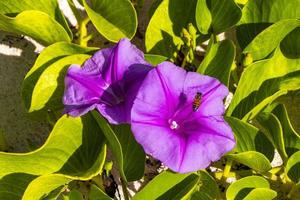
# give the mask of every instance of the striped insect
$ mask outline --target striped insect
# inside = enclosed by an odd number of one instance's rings
[[[196,112],[199,108],[201,103],[202,93],[201,92],[197,92],[194,98],[192,106],[193,111]]]

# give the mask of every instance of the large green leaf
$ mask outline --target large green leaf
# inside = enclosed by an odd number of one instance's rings
[[[126,181],[132,181],[140,179],[144,175],[145,161],[145,154],[142,148],[135,140],[132,133],[131,134],[130,126],[128,125],[110,126],[106,120],[96,111],[91,112],[101,128],[116,159],[118,164],[118,168],[122,177]]]
[[[252,190],[256,188],[264,188],[268,189],[270,187],[268,181],[262,177],[256,176],[250,176],[238,180],[230,185],[227,190],[226,193],[226,199],[229,200],[240,200],[244,199],[247,195]]]
[[[73,180],[61,174],[50,174],[48,175],[44,175],[37,178],[32,181],[27,187],[23,195],[22,200],[31,200],[36,199],[36,200],[44,198],[49,195],[54,195],[50,192],[57,191],[58,195],[64,185],[69,183],[69,182]]]
[[[251,42],[243,51],[243,53],[247,54],[247,53],[251,54],[253,60],[259,60],[264,58],[268,56],[280,43],[286,36],[296,28],[300,26],[300,20],[296,19],[289,19],[287,20],[281,20],[274,24],[270,26],[257,35]]]
[[[228,86],[229,82],[230,73],[231,67],[234,61],[235,55],[235,48],[233,43],[229,40],[226,40],[212,44],[204,59],[197,70],[197,72],[203,74],[211,76],[216,78],[226,85]]]
[[[240,9],[233,0],[198,0],[196,8],[196,18],[197,26],[200,32],[204,34],[213,33],[218,33],[222,32],[236,24],[239,20],[242,14]]]
[[[292,155],[289,159],[286,165],[285,172],[288,177],[293,181],[296,183],[298,183],[300,180],[300,151],[298,151]]]
[[[254,118],[263,108],[269,104],[275,99],[280,96],[285,94],[289,91],[296,90],[300,88],[300,69],[299,67],[300,63],[300,59],[294,59],[286,58],[281,52],[280,48],[277,48],[272,58],[253,63],[246,68],[243,73],[241,77],[239,82],[238,87],[235,93],[232,101],[227,111],[227,115],[231,115],[239,118],[243,118],[243,120],[248,120]]]
[[[62,99],[63,94],[64,90],[64,80],[66,72],[68,68],[71,64],[78,64],[80,65],[91,56],[83,54],[74,54],[76,55],[71,55],[63,58],[55,62],[49,66],[43,71],[35,85],[32,93],[31,104],[29,110],[30,113],[37,113],[38,116],[45,115],[49,110],[54,111],[58,110],[63,108]]]
[[[29,199],[33,191],[36,195],[40,194],[35,192],[51,192],[51,190],[64,184],[63,182],[71,179],[86,180],[90,179],[101,172],[105,160],[106,152],[105,139],[97,124],[92,116],[88,114],[80,118],[75,118],[64,116],[57,122],[44,145],[35,151],[27,153],[8,153],[0,152],[0,160],[1,166],[5,166],[0,169],[0,186],[5,186],[0,188],[0,199],[19,199],[24,194],[26,187]],[[49,187],[35,191],[38,189],[37,185],[43,185],[49,180]],[[39,175],[50,175],[50,179],[41,177],[34,179]],[[55,175],[48,174],[56,173],[62,174],[57,180]],[[28,184],[31,184],[28,189]]]
[[[34,65],[26,75],[22,85],[22,98],[26,109],[29,110],[31,103],[32,93],[37,82],[41,74],[52,64],[60,59],[70,55],[77,54],[90,54],[96,51],[98,49],[96,48],[92,48],[82,47],[78,45],[70,43],[64,42],[58,42],[45,48],[38,57]]]
[[[56,21],[44,12],[31,10],[29,11],[24,11],[19,14],[15,17],[10,17],[0,14],[0,29],[8,32],[12,32],[18,34],[28,35],[44,45],[48,45],[56,42],[63,41],[68,41],[66,42],[72,41],[70,37],[63,27]]]
[[[0,178],[1,178],[12,173],[26,173],[34,175],[39,175],[48,174],[56,172],[76,178],[85,180],[90,178],[99,173],[104,163],[106,148],[104,143],[105,139],[102,133],[94,119],[91,115],[86,115],[80,118],[73,118],[65,115],[58,120],[44,145],[35,151],[27,153],[10,153],[0,152],[0,160],[1,166],[5,166],[0,169]]]
[[[266,137],[259,129],[248,123],[232,117],[225,117],[226,121],[228,122],[232,129],[234,133],[236,141],[236,146],[235,150],[240,153],[243,152],[251,151],[255,151],[259,152],[263,154],[271,161],[273,160],[274,154],[274,148],[267,138]]]
[[[247,3],[243,8],[242,13],[242,17],[237,28],[237,38],[242,49],[244,49],[255,37],[259,33],[270,25],[282,19],[300,19],[300,12],[297,11],[300,9],[300,0],[252,0],[247,2]]]
[[[151,64],[155,66],[162,62],[167,60],[167,57],[159,55],[151,54],[145,54],[144,57],[145,55],[145,60]]]
[[[269,160],[262,154],[258,152],[254,151],[246,151],[248,152],[244,152],[235,154],[231,154],[225,155],[229,158],[235,161],[245,165],[251,168],[256,171],[261,172],[261,173],[269,171],[272,167]]]
[[[151,53],[165,56],[169,58],[173,57],[173,53],[177,51],[177,45],[178,45],[183,43],[180,37],[181,32],[182,28],[186,28],[189,23],[194,23],[195,19],[194,20],[195,14],[196,0],[190,0],[188,3],[184,1],[180,0],[163,0],[159,5],[151,18],[148,26],[146,31],[145,40],[146,51]]]
[[[136,12],[133,6],[129,0],[116,0],[112,1],[108,0],[91,0],[91,6],[84,0],[83,3],[89,17],[96,28],[105,38],[113,42],[116,42],[122,38],[126,37],[131,39],[135,35],[137,27],[137,17]]]
[[[181,174],[173,173],[168,171],[164,171],[166,172],[163,172],[157,176],[150,182],[139,192],[133,197],[133,200],[146,200],[144,199],[151,200],[168,200],[166,199],[178,200],[182,198],[187,194],[188,194],[195,189],[195,187],[199,181],[199,177],[198,175],[194,173],[188,174]]]

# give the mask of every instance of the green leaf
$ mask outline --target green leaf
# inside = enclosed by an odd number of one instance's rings
[[[80,65],[91,56],[83,54],[77,54],[75,55],[71,55],[63,58],[57,61],[50,65],[43,71],[38,80],[32,92],[32,96],[31,103],[29,110],[30,113],[34,113],[39,116],[43,115],[47,115],[48,110],[55,111],[59,110],[63,108],[62,99],[61,101],[64,91],[64,80],[67,70],[71,64],[78,64]]]
[[[262,112],[256,118],[260,125],[264,127],[263,131],[265,134],[275,147],[280,155],[284,162],[288,159],[288,156],[285,149],[284,138],[283,134],[282,127],[279,120],[278,119],[274,114],[270,113]]]
[[[21,0],[23,1],[15,0],[3,0],[5,1],[0,1],[0,14],[5,15],[12,17],[13,17],[22,12],[32,10],[39,11],[43,12],[47,14],[58,22],[60,23],[60,25],[64,27],[66,32],[69,34],[70,38],[72,38],[72,33],[65,18],[60,9],[57,0],[39,1],[41,0]],[[37,20],[38,19],[32,18],[33,19]]]
[[[34,175],[39,175],[48,174],[56,172],[62,174],[82,180],[87,180],[99,173],[103,166],[106,153],[105,139],[101,131],[98,127],[96,122],[92,116],[89,114],[79,118],[68,117],[65,115],[58,120],[44,145],[35,151],[27,153],[8,153],[0,152],[0,162],[5,167],[0,169],[0,178],[1,178],[12,173],[26,173]]]
[[[107,39],[113,42],[118,42],[122,38],[126,37],[130,39],[135,35],[137,27],[137,17],[136,12],[133,6],[129,0],[116,0],[112,1],[106,0],[91,0],[91,6],[84,0],[82,1],[89,17],[94,25],[101,35],[102,35]]]
[[[196,8],[196,18],[197,26],[200,32],[204,34],[213,33],[218,33],[222,32],[231,27],[237,23],[241,17],[242,13],[240,9],[233,0],[198,0]]]
[[[65,116],[58,120],[45,144],[35,151],[27,153],[8,153],[0,152],[0,164],[6,167],[0,169],[0,199],[14,199],[18,200],[26,190],[29,200],[32,194],[40,195],[50,192],[51,196],[60,191],[59,186],[63,185],[65,181],[72,179],[81,180],[88,180],[101,172],[105,161],[106,153],[105,139],[97,124],[92,116],[89,114],[79,118],[73,118]],[[62,175],[50,175],[52,173],[57,173]],[[35,179],[37,175],[47,175],[39,177]],[[1,188],[9,188],[2,191]],[[55,189],[53,194],[50,190]],[[48,181],[49,185],[44,183]],[[46,184],[50,187],[45,187]],[[41,185],[44,187],[37,187]]]
[[[27,35],[33,38],[42,44],[47,45],[57,42],[62,41],[70,42],[71,38],[63,27],[56,21],[44,12],[31,10],[29,11],[24,11],[19,14],[15,17],[10,17],[0,14],[0,29],[9,32],[14,32],[12,33]]]
[[[89,194],[89,199],[94,200],[112,200],[108,195],[95,185],[91,185],[91,188]]]
[[[22,173],[12,173],[7,175],[6,175],[1,178],[0,179],[0,199],[18,200],[22,199],[22,196],[25,191],[26,188],[30,182],[36,178],[36,176],[30,174]]]
[[[84,200],[83,196],[81,192],[75,189],[73,189],[70,193],[68,197],[69,199],[70,200]]]
[[[234,133],[236,141],[236,146],[235,150],[240,153],[242,152],[253,151],[257,151],[265,155],[269,160],[270,161],[272,161],[274,156],[274,148],[273,146],[266,137],[259,129],[252,125],[235,118],[231,117],[225,117],[226,121],[228,122]]]
[[[199,176],[198,175],[194,173],[186,174],[179,174],[167,171],[163,172],[157,176],[150,182],[139,192],[133,197],[133,200],[155,200],[153,199],[161,200],[165,200],[170,199],[175,200],[180,199],[193,190],[194,190],[199,180]]]
[[[137,180],[141,178],[144,174],[145,160],[145,154],[142,147],[136,142],[130,129],[129,125],[110,126],[106,120],[96,111],[93,111],[92,113],[98,124],[101,128],[104,134],[108,141],[108,143],[113,153],[116,158],[118,164],[118,168],[123,179],[127,182]]]
[[[286,20],[281,20],[274,24],[270,26],[257,35],[251,42],[243,51],[244,55],[248,53],[252,56],[253,60],[259,60],[264,58],[268,56],[280,43],[284,38],[296,28],[300,26],[300,20],[296,19],[290,19]]]
[[[264,188],[268,189],[270,187],[268,181],[262,177],[258,176],[250,176],[238,180],[230,185],[227,190],[226,193],[226,199],[229,200],[241,200],[245,198],[253,189],[258,188]]]
[[[242,12],[242,17],[237,28],[237,37],[240,47],[243,49],[254,39],[256,35],[269,26],[273,23],[283,19],[300,19],[300,14],[298,11],[300,8],[300,0],[292,0],[294,1],[286,0],[252,0],[247,2],[247,4],[243,7]]]
[[[194,190],[192,195],[191,200],[211,200],[220,199],[220,195],[219,188],[216,182],[213,177],[210,176],[207,172],[203,171],[199,171],[198,173],[199,177],[199,186]]]
[[[281,124],[284,135],[283,139],[284,139],[285,146],[288,156],[290,156],[297,151],[300,150],[300,137],[298,133],[296,132],[291,123],[286,109],[284,105],[282,104],[276,104],[271,112],[277,117]]]
[[[26,190],[23,195],[22,200],[42,199],[46,196],[47,196],[52,193],[51,192],[56,190],[61,191],[64,185],[69,183],[72,179],[60,174],[51,174],[47,175],[44,175],[39,177],[35,179],[31,182],[30,183],[26,189]]]
[[[300,58],[296,59],[290,59],[285,57],[282,53],[279,48],[277,48],[272,58],[253,63],[246,68],[243,73],[240,79],[238,86],[231,103],[227,111],[227,115],[235,116],[244,120],[249,120],[254,118],[260,111],[277,98],[285,94],[289,91],[297,90],[300,89],[300,74],[299,76],[300,71],[299,66],[300,62]]]
[[[280,45],[280,47],[284,55],[289,58],[299,58],[300,56],[300,27],[298,27],[295,29],[286,36],[283,40]]]
[[[234,61],[235,55],[235,49],[234,45],[231,40],[226,40],[212,44],[204,59],[197,70],[197,72],[203,74],[215,77],[223,83],[228,86],[229,82],[230,73],[231,67]]]
[[[267,200],[272,200],[277,196],[277,192],[273,190],[264,188],[256,188],[252,190],[243,200],[262,200],[260,199]]]
[[[285,172],[288,177],[294,182],[296,183],[300,181],[300,151],[298,151],[295,153],[289,158],[285,168]]]
[[[248,152],[244,152],[235,154],[228,154],[227,157],[235,161],[245,165],[251,168],[256,171],[261,172],[261,173],[269,171],[272,168],[269,160],[262,154],[258,152],[254,151],[246,151]]]
[[[161,63],[162,62],[167,60],[167,57],[159,55],[149,54],[145,54],[145,60],[151,64],[155,66]]]
[[[75,54],[89,54],[93,53],[98,49],[96,48],[92,48],[82,47],[78,45],[70,43],[64,42],[59,42],[45,48],[38,57],[34,65],[26,75],[22,85],[22,98],[26,109],[29,110],[31,102],[32,97],[32,93],[37,82],[41,74],[52,64],[61,59],[67,56]]]
[[[145,41],[146,51],[152,54],[156,54],[164,56],[170,59],[173,55],[173,53],[177,51],[177,46],[183,43],[180,37],[181,32],[182,28],[186,28],[189,23],[195,24],[195,14],[196,0],[191,0],[187,3],[181,0],[163,0],[159,5],[151,18],[145,34]]]

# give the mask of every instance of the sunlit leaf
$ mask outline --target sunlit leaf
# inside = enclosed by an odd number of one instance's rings
[[[52,64],[61,59],[67,56],[75,54],[90,54],[96,51],[98,49],[96,48],[92,48],[82,47],[78,45],[70,43],[64,42],[60,42],[49,46],[43,50],[36,60],[34,65],[26,75],[23,82],[22,87],[22,98],[26,109],[29,110],[31,102],[32,94],[32,93],[37,82],[41,74]]]
[[[237,162],[245,165],[259,172],[266,172],[272,168],[269,160],[262,154],[258,152],[254,151],[246,151],[248,152],[244,152],[235,154],[231,154],[225,155],[229,158]]]
[[[282,53],[279,48],[277,48],[272,58],[253,63],[246,68],[243,73],[241,77],[239,82],[238,87],[235,93],[232,101],[227,111],[227,115],[231,115],[239,118],[243,118],[243,120],[248,120],[254,118],[260,111],[277,98],[285,94],[289,91],[297,90],[300,89],[300,71],[299,66],[300,62],[300,58],[296,59],[290,59],[285,57]]]
[[[241,200],[245,198],[253,189],[258,188],[263,188],[267,189],[270,187],[269,184],[269,183],[265,178],[257,176],[250,176],[238,180],[230,185],[227,190],[226,193],[226,199],[229,200]]]
[[[133,6],[129,0],[116,0],[112,1],[108,0],[91,0],[91,6],[84,0],[82,1],[89,17],[96,28],[99,32],[101,34],[107,39],[113,42],[118,42],[122,38],[126,37],[131,39],[135,34],[137,27],[137,19],[136,12]]]

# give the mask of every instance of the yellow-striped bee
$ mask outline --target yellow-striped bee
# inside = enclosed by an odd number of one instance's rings
[[[197,92],[194,98],[192,106],[193,111],[195,112],[199,109],[201,102],[202,93],[198,92]]]

